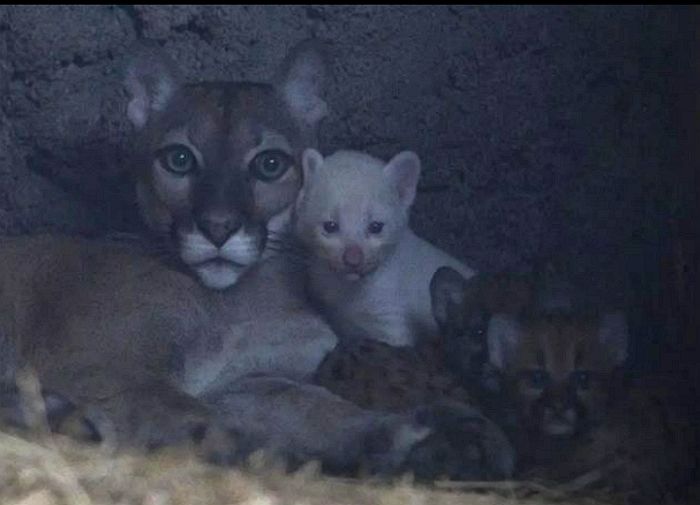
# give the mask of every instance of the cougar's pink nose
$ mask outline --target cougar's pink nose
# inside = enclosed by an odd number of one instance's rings
[[[346,266],[351,267],[357,267],[363,264],[364,259],[364,255],[361,248],[357,245],[352,245],[345,248],[343,255],[343,261]]]

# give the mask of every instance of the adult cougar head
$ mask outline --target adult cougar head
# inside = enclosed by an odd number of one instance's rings
[[[303,149],[315,145],[317,125],[326,114],[326,105],[320,96],[326,71],[319,45],[313,41],[304,41],[291,50],[271,83],[233,82],[182,84],[176,64],[152,44],[142,44],[135,53],[126,72],[125,85],[131,96],[127,110],[128,117],[138,131],[137,154],[135,167],[139,208],[146,223],[209,288],[223,289],[234,284],[242,272],[258,260],[265,247],[269,219],[282,213],[293,201],[301,185],[300,156]]]

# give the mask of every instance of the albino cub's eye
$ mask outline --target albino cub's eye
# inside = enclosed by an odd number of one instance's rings
[[[176,144],[165,147],[158,152],[158,157],[162,166],[171,173],[178,175],[185,175],[193,171],[197,168],[197,162],[195,156],[189,148],[180,144]]]
[[[249,165],[249,170],[254,177],[260,180],[268,182],[276,180],[283,176],[294,163],[292,157],[280,150],[266,150],[255,156]]]
[[[323,224],[323,228],[326,233],[334,233],[338,231],[339,227],[338,223],[334,221],[325,221]]]
[[[588,389],[590,386],[590,375],[591,375],[589,371],[583,371],[579,370],[572,373],[572,380],[575,385],[579,389]]]
[[[376,221],[374,221],[369,224],[368,230],[370,234],[379,234],[383,230],[384,224],[384,223]]]

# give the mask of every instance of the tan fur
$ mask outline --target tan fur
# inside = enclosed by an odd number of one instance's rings
[[[303,293],[303,271],[283,254],[258,263],[243,276],[233,290],[222,293],[206,289],[189,276],[166,268],[162,263],[129,245],[63,237],[41,236],[0,240],[0,297],[2,346],[17,348],[18,368],[30,365],[44,385],[80,407],[92,423],[89,412],[99,412],[97,432],[114,432],[117,444],[151,448],[199,439],[207,457],[219,462],[236,461],[255,449],[264,448],[295,463],[319,458],[329,469],[345,472],[362,465],[374,473],[414,471],[423,478],[446,476],[481,479],[507,476],[512,472],[513,456],[510,445],[495,425],[464,403],[440,403],[429,388],[397,408],[380,408],[379,402],[349,401],[332,388],[309,384],[322,359],[336,346],[336,337],[320,316],[308,307]],[[75,433],[75,416],[57,420],[57,427]],[[446,450],[455,454],[449,460],[440,459]],[[412,370],[421,361],[407,361]],[[77,428],[84,428],[83,420],[78,418]],[[459,445],[449,442],[458,436]]]
[[[207,456],[225,462],[252,448],[265,447],[278,454],[298,459],[317,458],[342,468],[364,458],[364,438],[376,432],[389,438],[385,448],[375,453],[380,470],[389,471],[401,462],[406,453],[430,431],[407,416],[369,412],[307,382],[320,362],[336,343],[334,334],[316,314],[307,307],[301,289],[303,272],[280,256],[259,263],[242,278],[233,292],[221,293],[208,290],[187,275],[165,268],[159,261],[127,245],[55,236],[6,238],[0,241],[0,315],[2,343],[15,348],[21,365],[33,368],[43,384],[86,410],[97,410],[115,432],[117,444],[153,447],[188,441],[197,433],[205,433],[203,445],[212,451]],[[283,422],[262,423],[257,413],[272,408]],[[324,434],[314,428],[320,421],[330,429]],[[354,451],[340,451],[340,447],[354,447]]]
[[[259,261],[271,220],[281,232],[285,225],[283,215],[299,189],[299,150],[314,144],[316,125],[325,114],[325,104],[318,96],[323,70],[313,45],[301,44],[289,54],[273,84],[224,82],[184,85],[179,82],[175,64],[153,47],[143,47],[128,67],[126,83],[130,96],[126,114],[139,131],[135,168],[140,209],[147,224],[209,288],[229,290],[217,293],[132,245],[48,236],[8,238],[0,241],[0,350],[8,351],[1,361],[0,377],[11,383],[18,369],[30,367],[61,405],[77,405],[93,423],[92,411],[105,423],[121,444],[154,447],[200,438],[214,460],[230,461],[259,446],[295,460],[319,459],[341,469],[364,461],[376,472],[397,471],[414,446],[431,434],[430,422],[418,423],[413,415],[367,411],[307,381],[336,342],[335,333],[306,303],[303,268],[282,254]],[[272,178],[263,173],[282,159],[284,169]],[[277,162],[260,165],[255,161],[274,152]],[[71,429],[73,417],[55,420],[55,425]]]

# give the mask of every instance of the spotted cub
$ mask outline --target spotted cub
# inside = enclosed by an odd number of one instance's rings
[[[415,451],[415,457],[423,460],[412,464],[418,476],[444,476],[455,479],[475,479],[507,477],[512,473],[513,453],[501,429],[482,414],[474,395],[480,392],[481,386],[466,377],[480,377],[486,348],[486,323],[484,303],[492,309],[502,303],[491,288],[504,282],[523,295],[516,305],[525,304],[530,295],[521,279],[508,279],[479,273],[467,281],[453,269],[443,266],[433,275],[430,285],[432,309],[437,324],[448,338],[426,339],[411,347],[397,347],[370,338],[342,342],[325,358],[315,374],[314,382],[365,408],[393,411],[423,410],[424,415],[433,417],[433,422],[447,427],[444,441],[427,447],[425,452]],[[449,352],[458,352],[463,361],[474,366],[462,366],[459,374],[453,373],[454,368],[446,366]],[[474,308],[469,312],[457,310],[457,306]]]

